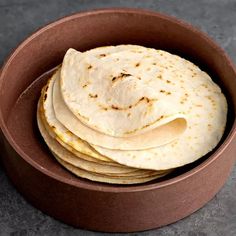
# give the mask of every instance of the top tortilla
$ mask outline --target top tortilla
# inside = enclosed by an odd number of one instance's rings
[[[177,80],[173,84],[174,79],[173,74],[171,81],[165,67],[172,67],[173,61],[170,53],[133,45],[122,45],[114,47],[104,47],[91,50],[84,53],[80,53],[73,49],[69,49],[66,54],[63,61],[60,78],[60,88],[64,102],[77,119],[85,125],[101,133],[115,137],[130,137],[148,133],[149,130],[154,135],[150,135],[149,142],[155,137],[155,144],[147,146],[146,148],[162,145],[172,141],[180,136],[186,128],[186,123],[185,116],[178,101],[182,95],[185,88],[181,88],[180,84]],[[142,149],[139,144],[124,148],[127,150],[134,150],[138,148]],[[173,128],[163,128],[162,125],[169,125]]]

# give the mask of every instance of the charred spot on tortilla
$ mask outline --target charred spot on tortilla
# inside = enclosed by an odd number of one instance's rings
[[[89,97],[92,98],[97,98],[99,96],[97,94],[93,94],[89,93]]]
[[[120,80],[127,77],[132,76],[131,74],[125,73],[120,73],[119,75],[112,78],[112,82],[117,82],[115,81]]]

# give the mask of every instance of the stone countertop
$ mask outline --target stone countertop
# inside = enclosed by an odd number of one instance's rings
[[[0,65],[15,46],[38,28],[48,23],[66,15],[79,11],[97,8],[112,7],[132,7],[145,8],[162,12],[172,15],[191,23],[207,33],[224,48],[231,58],[236,62],[236,0],[139,0],[69,0],[50,0],[46,1],[28,0],[0,0]],[[105,235],[107,234],[81,230],[64,224],[44,214],[30,205],[15,189],[9,181],[0,163],[0,236],[11,235],[58,235],[86,235],[90,236],[94,235]],[[129,235],[162,235],[214,236],[220,235],[232,236],[236,236],[236,169],[234,169],[225,185],[219,193],[206,206],[190,216],[178,222],[160,229],[152,230],[140,233],[128,234]]]

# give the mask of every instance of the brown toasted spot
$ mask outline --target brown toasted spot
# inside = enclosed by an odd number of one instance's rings
[[[112,78],[112,82],[116,81],[117,80],[122,79],[133,75],[126,73],[120,73],[120,75]]]
[[[166,81],[167,83],[171,83],[171,81],[167,80]]]
[[[157,99],[150,99],[147,97],[142,97],[139,101],[145,100],[148,104],[150,101],[150,100],[154,100],[153,101]]]
[[[78,112],[77,113],[78,115],[84,119],[88,121],[90,120],[88,117],[84,116]]]
[[[165,90],[160,90],[161,93],[165,93]]]
[[[72,135],[72,132],[68,130],[67,129],[66,134],[71,135]]]
[[[120,108],[114,105],[112,105],[111,108],[116,110],[120,110],[118,109]]]
[[[162,79],[162,75],[160,73],[157,77],[157,78]]]
[[[153,64],[152,62],[152,65],[156,65],[155,61]]]
[[[140,65],[140,63],[136,63],[135,67],[139,67]]]
[[[123,73],[122,72],[120,76],[122,77],[126,77],[133,76],[131,74]]]
[[[92,67],[92,65],[90,65],[86,68],[89,69],[93,68]]]
[[[141,129],[146,128],[158,121],[164,118],[163,114],[162,117],[161,115],[158,119],[151,123],[143,126]]]
[[[167,95],[171,95],[171,92],[166,92]]]
[[[87,84],[85,84],[82,86],[83,88],[87,87]]]
[[[127,117],[130,117],[131,113],[129,113],[128,112]]]
[[[105,55],[107,54],[101,54],[98,56],[103,57],[107,56]]]
[[[148,124],[147,124],[140,128],[137,128],[133,130],[125,132],[125,134],[129,134],[133,133],[138,130],[141,130],[150,126],[155,123],[164,118],[163,114],[162,116],[161,116],[154,121]]]
[[[97,98],[99,96],[97,94],[93,94],[89,93],[89,97],[92,98]]]
[[[56,127],[52,125],[52,127],[51,125],[52,129],[56,129]]]
[[[46,101],[47,97],[47,93],[44,93],[44,101]]]
[[[132,108],[138,105],[141,101],[145,101],[147,102],[149,106],[153,106],[152,105],[151,101],[155,101],[159,100],[155,98],[151,99],[147,97],[143,97],[139,99],[136,103],[129,105],[126,107],[120,107],[116,105],[112,105],[108,107],[101,105],[103,104],[98,105],[103,109],[106,110],[110,109],[119,110],[127,110]]]

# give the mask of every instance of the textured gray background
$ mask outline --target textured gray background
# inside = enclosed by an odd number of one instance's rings
[[[52,0],[45,1],[29,0],[0,0],[0,65],[13,48],[21,41],[39,27],[56,19],[74,12],[84,10],[102,7],[121,6],[137,7],[146,8],[159,11],[186,20],[206,32],[218,42],[228,53],[232,59],[236,62],[236,0],[149,0],[145,1],[137,0],[121,0],[117,1],[113,0]],[[97,233],[76,229],[59,222],[44,214],[27,203],[11,184],[6,176],[1,164],[0,166],[0,236],[11,235],[84,235],[104,235],[106,234]],[[209,202],[206,206],[187,218],[169,226],[156,230],[147,231],[142,233],[128,234],[131,235],[160,235],[203,236],[207,235],[212,236],[220,235],[232,236],[236,236],[236,168],[228,180],[226,184],[213,200]]]

